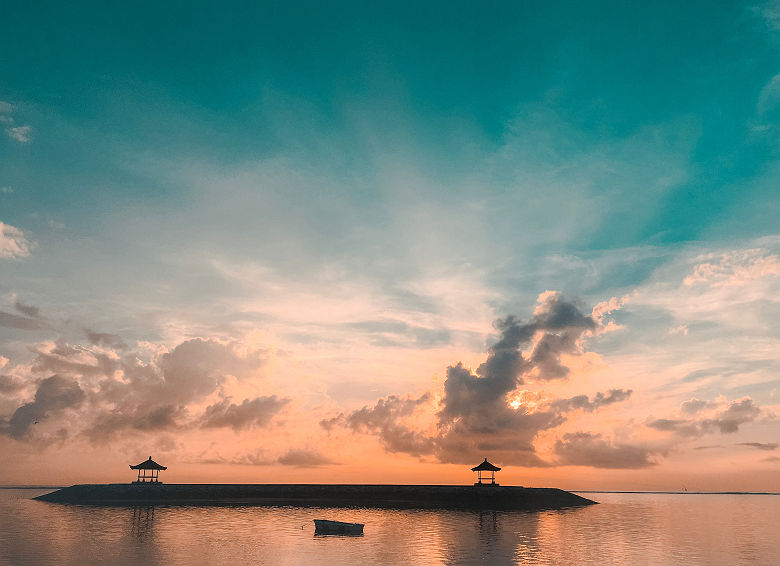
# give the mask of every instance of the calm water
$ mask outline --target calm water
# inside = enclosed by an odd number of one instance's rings
[[[588,494],[603,504],[579,509],[530,513],[508,512],[475,512],[265,507],[198,507],[110,508],[69,506],[32,501],[33,497],[49,490],[0,489],[0,564],[87,564],[136,565],[253,564],[298,565],[372,564],[405,565],[470,564],[508,565],[517,564],[627,564],[713,564],[780,565],[780,495],[696,495]],[[366,523],[363,537],[314,536],[313,518],[326,518]]]

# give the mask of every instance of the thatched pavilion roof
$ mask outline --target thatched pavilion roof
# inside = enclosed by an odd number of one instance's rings
[[[152,460],[151,455],[147,460],[140,463],[136,465],[130,465],[130,469],[141,470],[166,470],[168,467],[163,466]]]
[[[487,457],[483,462],[470,470],[475,471],[498,471],[502,469],[496,466],[491,463],[487,461]]]

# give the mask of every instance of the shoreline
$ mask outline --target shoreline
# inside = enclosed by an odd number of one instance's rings
[[[533,488],[491,485],[382,485],[314,484],[161,484],[86,484],[67,487],[36,497],[36,500],[55,503],[90,505],[255,505],[313,507],[361,507],[411,509],[439,508],[485,510],[537,510],[587,506],[597,502],[564,490],[553,488]]]

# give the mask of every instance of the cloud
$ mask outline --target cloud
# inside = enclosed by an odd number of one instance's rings
[[[34,245],[25,235],[20,229],[0,221],[0,258],[12,259],[21,258],[29,256]]]
[[[339,464],[316,451],[300,449],[291,449],[283,455],[278,458],[277,462],[282,465],[306,468],[319,467],[328,465]]]
[[[45,342],[30,349],[35,355],[26,370],[33,376],[53,373],[89,393],[78,422],[80,431],[93,442],[108,442],[124,431],[163,430],[189,430],[227,426],[237,429],[264,424],[290,400],[273,397],[260,397],[235,405],[228,400],[210,405],[203,414],[193,414],[189,406],[217,392],[223,397],[222,386],[229,375],[238,380],[254,376],[266,364],[267,354],[265,350],[248,348],[236,342],[207,339],[186,340],[169,351],[162,350],[145,362],[141,353],[127,350],[125,342],[117,335],[86,331],[92,346],[73,345],[63,339]],[[41,413],[39,404],[19,407],[20,415]],[[14,432],[22,429],[20,417],[12,418]],[[15,432],[16,436],[27,438],[23,433]]]
[[[4,375],[0,374],[0,394],[10,394],[22,390],[25,386],[24,382],[9,375]]]
[[[689,329],[687,325],[680,325],[669,329],[668,332],[671,335],[678,335],[687,336],[689,332]]]
[[[462,464],[477,460],[488,450],[503,463],[530,466],[549,466],[536,453],[534,441],[540,432],[557,427],[566,421],[565,412],[577,410],[591,411],[629,398],[632,390],[612,389],[605,393],[598,392],[591,401],[585,394],[565,399],[550,398],[526,390],[515,392],[526,376],[544,381],[564,377],[569,372],[560,359],[563,354],[578,355],[581,351],[581,342],[586,333],[596,334],[604,328],[601,322],[603,315],[619,306],[603,304],[598,320],[583,313],[576,303],[566,300],[557,292],[548,291],[540,295],[532,320],[525,323],[511,316],[498,320],[494,325],[500,332],[499,338],[489,349],[487,359],[474,372],[460,363],[447,367],[443,393],[435,413],[435,432],[419,431],[410,423],[416,412],[431,404],[432,395],[427,393],[417,398],[393,396],[379,399],[373,407],[366,406],[349,414],[322,421],[322,426],[330,430],[337,424],[355,431],[378,435],[386,451],[402,452],[417,456],[431,455],[441,462]],[[523,354],[523,347],[530,348],[531,354],[527,359]]]
[[[28,317],[37,318],[40,316],[40,312],[39,308],[31,305],[28,305],[18,300],[16,300],[14,304],[15,309]]]
[[[610,389],[606,395],[600,391],[594,396],[593,400],[589,400],[586,395],[580,395],[565,399],[559,399],[552,402],[551,406],[562,412],[574,410],[583,410],[588,412],[592,412],[600,407],[627,400],[632,395],[632,390],[616,389]]]
[[[89,329],[84,329],[85,334],[91,344],[113,348],[119,350],[124,350],[127,346],[119,335],[111,333],[102,333],[93,331]]]
[[[44,322],[36,318],[30,318],[3,311],[0,311],[0,327],[11,328],[21,330],[37,330],[49,327]]]
[[[27,125],[23,125],[7,128],[6,131],[9,137],[21,143],[29,143],[32,139],[32,130],[31,126]]]
[[[565,433],[562,439],[557,440],[553,450],[559,459],[558,463],[564,465],[590,466],[598,468],[621,469],[635,469],[651,467],[658,463],[652,458],[655,452],[643,446],[615,443],[602,437],[602,435],[583,432]]]
[[[15,439],[22,439],[27,436],[32,425],[48,418],[52,415],[67,408],[75,408],[80,406],[85,398],[85,394],[75,379],[54,375],[40,382],[33,401],[20,406],[3,426],[3,432]]]
[[[94,417],[90,426],[84,430],[84,435],[94,442],[103,443],[110,441],[121,431],[130,430],[142,431],[151,430],[158,431],[173,430],[182,428],[187,415],[186,409],[182,406],[169,404],[165,405],[150,406],[140,405],[132,407],[125,406],[117,409],[103,412]]]
[[[720,254],[709,254],[701,258],[709,260],[695,265],[692,273],[684,278],[683,285],[690,286],[701,284],[709,285],[714,288],[723,287],[742,286],[753,280],[780,275],[780,257],[773,254],[767,254],[765,250],[759,248],[727,252]]]
[[[737,443],[737,445],[751,447],[759,450],[766,451],[770,451],[778,449],[778,443],[771,443],[749,442],[743,442],[741,443]]]
[[[693,419],[656,419],[646,423],[648,427],[665,432],[673,432],[680,436],[687,437],[697,437],[716,431],[722,434],[736,433],[741,425],[754,421],[760,415],[760,409],[751,398],[747,397],[742,399],[730,402],[724,409],[707,418]],[[709,402],[703,402],[697,399],[693,399],[682,403],[683,412],[697,412],[706,407],[710,407],[716,404]]]
[[[231,342],[226,343],[215,340],[198,339],[186,340],[171,351],[162,355],[158,363],[163,378],[160,389],[163,396],[180,403],[185,403],[200,399],[216,390],[224,381],[226,374],[234,375],[238,377],[255,372],[265,364],[265,350],[259,350],[240,352],[237,343]]]
[[[207,407],[200,420],[200,426],[204,428],[211,428],[228,427],[237,431],[242,429],[259,426],[266,426],[277,413],[290,403],[291,399],[284,399],[273,396],[258,397],[253,399],[244,399],[241,404],[231,403],[229,399],[224,399]]]
[[[745,398],[741,400],[731,402],[725,410],[719,413],[714,418],[702,420],[702,426],[705,430],[711,428],[716,428],[722,433],[734,433],[738,431],[740,425],[750,422],[756,419],[760,413],[760,409],[754,403],[752,399]]]
[[[383,399],[379,399],[374,407],[365,406],[347,416],[342,414],[334,418],[321,421],[321,425],[328,430],[339,424],[347,427],[356,432],[377,434],[385,449],[391,453],[402,452],[417,456],[433,453],[434,449],[434,440],[414,430],[407,425],[403,423],[403,419],[412,415],[420,408],[430,404],[432,397],[431,393],[425,393],[418,398],[406,397],[402,398],[392,395]]]
[[[706,408],[709,408],[715,405],[713,402],[700,400],[696,398],[692,398],[692,399],[685,401],[681,404],[681,412],[689,414],[694,414]]]
[[[487,448],[501,453],[502,461],[528,465],[545,465],[535,454],[533,441],[539,432],[553,428],[566,420],[555,408],[530,410],[527,406],[509,407],[506,396],[524,382],[524,377],[533,374],[538,379],[545,380],[561,378],[569,373],[559,358],[563,354],[577,355],[580,351],[580,342],[586,332],[596,333],[600,326],[591,316],[585,315],[575,303],[564,299],[560,293],[548,291],[539,295],[534,315],[530,322],[524,323],[512,316],[497,321],[496,327],[501,333],[500,338],[489,350],[487,360],[473,372],[459,363],[448,368],[438,419],[437,457],[443,462],[464,463],[471,461]],[[524,359],[521,348],[530,345],[535,336],[537,340],[529,359]]]

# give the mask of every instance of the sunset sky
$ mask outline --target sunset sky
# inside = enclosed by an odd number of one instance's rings
[[[131,481],[130,465],[151,456],[166,467],[165,482],[470,483],[483,457],[502,467],[498,482],[571,489],[780,490],[780,3],[766,2],[526,2],[261,3],[150,2],[112,8],[101,2],[27,2],[5,3],[0,21],[0,484],[57,484]]]

